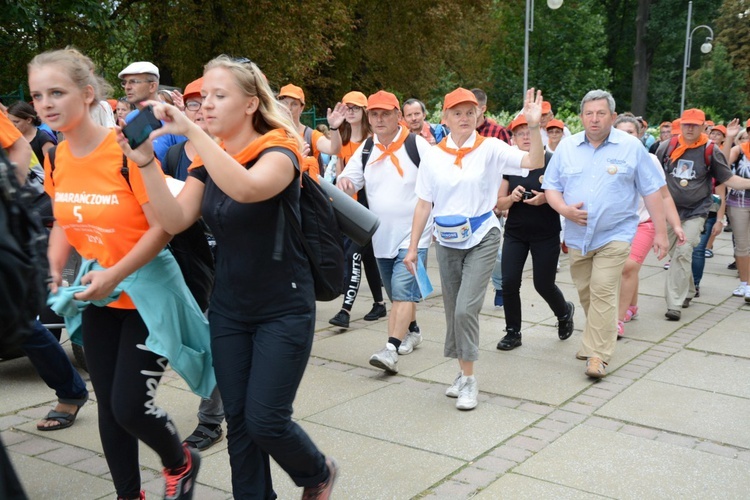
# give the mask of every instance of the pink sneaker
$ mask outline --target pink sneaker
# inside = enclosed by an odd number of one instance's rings
[[[623,321],[618,320],[617,325],[617,333],[618,339],[623,337],[624,335],[624,325]]]
[[[625,314],[624,322],[626,323],[631,321],[632,319],[636,319],[638,315],[638,306],[629,306]]]

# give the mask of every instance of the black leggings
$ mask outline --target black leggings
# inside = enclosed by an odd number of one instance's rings
[[[560,241],[558,233],[546,239],[530,241],[506,231],[503,243],[502,254],[503,296],[506,327],[521,331],[522,313],[520,291],[523,269],[529,252],[531,253],[533,265],[533,279],[535,289],[547,303],[558,318],[564,316],[567,312],[567,307],[565,299],[562,293],[555,283],[556,277],[556,271],[560,249]]]
[[[157,407],[154,401],[157,386],[167,366],[167,360],[147,349],[144,344],[149,331],[137,310],[90,306],[83,313],[82,331],[87,365],[98,403],[98,418],[100,437],[118,497],[138,498],[141,488],[138,440],[142,441],[158,454],[165,468],[174,468],[183,464],[184,454],[175,425],[164,410]]]
[[[342,309],[351,312],[354,303],[358,294],[361,281],[362,267],[364,268],[368,284],[372,293],[374,302],[383,302],[382,281],[374,254],[371,242],[363,247],[347,238],[345,245],[347,252],[347,269],[348,283],[343,302]]]

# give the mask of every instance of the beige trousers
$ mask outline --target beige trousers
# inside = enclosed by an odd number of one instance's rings
[[[590,250],[584,257],[579,250],[569,248],[570,273],[578,292],[580,302],[587,317],[583,332],[581,348],[579,354],[588,357],[598,357],[608,364],[614,352],[617,339],[617,315],[621,276],[624,265],[630,253],[630,244],[626,242],[614,241],[594,250]]]

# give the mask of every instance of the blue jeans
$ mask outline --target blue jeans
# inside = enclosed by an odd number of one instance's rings
[[[52,334],[38,319],[34,321],[32,333],[26,340],[21,347],[42,379],[57,395],[59,402],[66,404],[78,404],[85,400],[88,396],[86,385],[79,374],[73,366],[65,352],[57,340]]]
[[[705,254],[707,243],[711,235],[712,230],[717,220],[716,214],[715,212],[711,212],[706,220],[703,233],[702,234],[698,245],[694,248],[692,256],[692,268],[693,280],[696,287],[699,286],[703,275],[705,264]]]

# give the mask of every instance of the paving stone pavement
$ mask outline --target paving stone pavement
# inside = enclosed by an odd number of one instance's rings
[[[626,325],[626,337],[620,341],[605,378],[597,382],[584,376],[584,362],[575,359],[584,318],[568,270],[566,255],[562,255],[558,284],[568,299],[576,303],[576,332],[567,342],[557,340],[554,315],[532,288],[530,258],[526,266],[522,291],[524,317],[523,346],[505,353],[494,348],[504,329],[503,311],[493,308],[494,290],[488,288],[481,317],[481,355],[476,367],[481,404],[472,412],[460,412],[444,392],[457,373],[456,362],[443,357],[444,319],[436,261],[432,253],[428,268],[436,293],[417,308],[424,341],[413,353],[399,358],[399,375],[391,376],[370,366],[367,359],[386,341],[387,319],[367,323],[361,319],[373,303],[371,293],[364,282],[347,331],[326,323],[337,312],[340,302],[319,303],[313,352],[295,404],[295,417],[324,452],[336,458],[342,467],[334,498],[370,499],[559,498],[749,498],[750,483],[750,343],[750,305],[730,294],[737,282],[736,273],[725,268],[732,259],[731,240],[725,232],[716,240],[713,259],[707,259],[700,297],[694,300],[678,323],[664,320],[663,263],[650,256],[641,272],[639,317]],[[30,499],[110,499],[116,497],[97,433],[95,393],[70,429],[39,433],[34,424],[54,405],[54,394],[42,383],[26,358],[0,362],[3,389],[0,401],[0,434]],[[169,371],[160,386],[156,402],[171,414],[183,437],[194,429],[199,400],[179,377]],[[212,500],[232,498],[226,439],[204,453],[195,498]],[[141,446],[142,482],[148,498],[159,498],[164,493],[159,460],[151,450]],[[275,487],[280,499],[297,498],[301,492],[276,463],[272,464]]]

